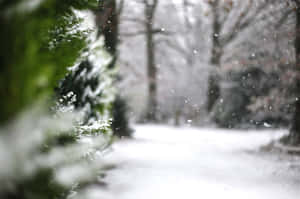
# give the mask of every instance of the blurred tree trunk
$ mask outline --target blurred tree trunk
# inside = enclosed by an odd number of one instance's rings
[[[295,68],[295,72],[297,73],[296,88],[297,96],[295,104],[295,112],[293,118],[292,125],[289,138],[291,144],[299,144],[300,142],[300,1],[296,0],[298,1],[295,1],[297,5],[296,16],[296,27],[295,50],[296,59]]]
[[[116,0],[107,0],[105,1],[100,1],[99,11],[96,14],[96,19],[99,29],[98,36],[103,35],[104,37],[106,50],[108,51],[113,58],[113,59],[109,65],[109,68],[113,68],[115,65],[117,60],[118,54],[117,50],[119,29],[118,31],[119,23],[119,16],[123,5],[123,1],[121,1],[119,10],[117,7],[117,3]]]
[[[148,89],[148,94],[146,116],[146,120],[152,122],[157,122],[157,69],[155,63],[155,49],[154,36],[155,32],[153,27],[154,21],[154,17],[156,10],[158,2],[158,0],[153,0],[152,4],[151,2],[150,4],[148,0],[144,0],[145,8],[144,12],[146,20],[145,27],[146,44],[147,62],[147,67]]]
[[[182,112],[181,114],[181,109],[177,109],[175,112],[175,124],[173,125],[178,126],[180,126],[180,120],[181,116]]]
[[[217,73],[215,72],[220,68],[222,53],[222,49],[219,38],[221,30],[221,25],[219,22],[218,5],[219,1],[214,1],[211,3],[213,19],[212,30],[212,48],[211,55],[210,64],[214,67],[210,74],[208,78],[208,85],[207,108],[207,112],[211,112],[218,99],[220,96],[220,92],[219,77]]]
[[[112,57],[112,61],[109,63],[108,68],[111,69],[115,67],[118,57],[119,32],[120,17],[124,4],[124,0],[117,1],[115,0],[100,1],[100,8],[96,15],[96,19],[99,29],[98,36],[103,35],[105,43],[105,47]],[[130,137],[133,131],[129,125],[129,121],[127,113],[128,109],[126,101],[120,96],[122,95],[117,95],[112,105],[112,128],[114,136],[123,137]],[[118,81],[118,73],[116,79]]]

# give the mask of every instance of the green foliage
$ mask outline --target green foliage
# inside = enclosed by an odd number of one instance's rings
[[[101,97],[102,93],[100,92],[95,95],[97,96],[88,95],[88,91],[92,92],[96,92],[99,86],[99,76],[102,74],[97,74],[89,78],[85,77],[93,70],[93,65],[87,60],[80,63],[78,67],[72,72],[68,74],[60,84],[58,89],[57,89],[59,96],[65,96],[70,92],[74,93],[76,97],[76,102],[75,100],[73,104],[76,109],[81,109],[88,105],[89,105],[89,109],[85,119],[85,123],[92,117],[97,117],[97,113],[102,110],[101,103],[93,99],[96,97]],[[70,101],[67,98],[66,101]],[[85,73],[85,75],[81,74]]]
[[[73,67],[65,78],[60,82],[59,87],[55,90],[59,98],[63,98],[63,96],[68,96],[61,102],[65,104],[68,103],[73,94],[76,99],[70,104],[74,106],[75,110],[80,110],[84,112],[84,124],[90,124],[96,121],[102,120],[106,120],[110,118],[110,111],[114,93],[112,86],[114,75],[114,71],[108,68],[111,58],[103,50],[102,44],[98,41],[99,43],[94,44],[94,49],[91,49],[91,56],[87,56],[86,59]],[[92,52],[97,50],[97,53]],[[68,94],[72,93],[71,96]]]
[[[66,198],[75,185],[82,183],[86,186],[98,176],[94,173],[99,167],[99,163],[92,164],[91,160],[97,151],[102,150],[111,143],[111,129],[109,119],[111,112],[111,103],[113,99],[112,76],[106,67],[104,60],[109,59],[108,55],[104,53],[100,42],[93,36],[96,30],[90,30],[82,26],[83,20],[78,14],[78,10],[95,9],[98,5],[98,0],[42,0],[35,4],[28,0],[2,0],[0,4],[0,67],[0,93],[1,97],[0,108],[0,154],[3,170],[0,171],[0,198],[17,199],[51,199]],[[91,76],[87,73],[78,81],[72,77],[76,73],[69,72],[69,68],[82,60],[88,60],[80,65],[79,69],[90,70]],[[67,81],[66,92],[62,92],[57,103],[54,102],[54,89],[64,77]],[[47,112],[43,108],[43,113],[32,113],[26,109],[42,101],[51,102],[45,105]],[[68,173],[69,169],[77,169],[74,173]],[[89,56],[96,57],[97,60],[90,60]],[[94,118],[87,124],[87,118]],[[89,88],[88,92],[80,88]],[[74,115],[73,110],[79,111]],[[54,103],[58,107],[51,107]],[[74,91],[71,96],[69,91]],[[73,102],[73,97],[78,99]],[[53,110],[50,115],[49,110]],[[103,64],[99,64],[102,60]]]
[[[72,8],[85,9],[96,5],[96,1],[69,1],[47,0],[41,1],[41,4],[31,12],[26,12],[21,9],[19,4],[23,3],[25,8],[29,1],[15,1],[7,0],[1,2],[0,11],[0,26],[2,27],[0,33],[0,43],[1,41],[0,52],[1,56],[0,61],[0,93],[1,99],[0,108],[2,113],[0,116],[0,123],[7,121],[35,101],[46,97],[50,95],[54,86],[64,76],[67,67],[73,65],[78,58],[81,52],[86,46],[86,33],[75,29],[80,21],[73,13]]]
[[[1,198],[10,199],[21,199],[19,198],[26,199],[57,199],[66,197],[68,193],[68,189],[67,189],[63,186],[53,181],[53,171],[50,169],[41,169],[33,176],[29,178],[17,183],[15,189],[2,195],[0,194]]]

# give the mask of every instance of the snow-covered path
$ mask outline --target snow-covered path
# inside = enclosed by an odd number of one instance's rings
[[[203,198],[208,199],[220,198],[225,199],[300,199],[300,171],[297,166],[299,162],[298,158],[285,155],[280,155],[258,152],[260,146],[279,136],[279,132],[245,132],[205,129],[175,128],[159,126],[137,126],[134,140],[124,140],[117,143],[113,146],[113,151],[104,159],[108,163],[116,164],[117,168],[109,171],[104,180],[108,185],[103,194],[105,199],[199,199]]]

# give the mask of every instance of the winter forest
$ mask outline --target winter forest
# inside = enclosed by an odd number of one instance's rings
[[[299,199],[300,192],[300,0],[63,0],[0,0],[0,199],[183,199],[215,198],[236,199]]]

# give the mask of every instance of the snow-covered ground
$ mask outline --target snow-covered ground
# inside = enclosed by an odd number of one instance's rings
[[[300,171],[297,166],[300,161],[298,157],[269,153],[260,152],[259,148],[284,133],[279,131],[253,131],[245,132],[209,129],[177,128],[145,125],[136,127],[136,132],[133,140],[123,140],[114,144],[112,152],[105,157],[106,163],[117,165],[115,169],[110,170],[104,180],[108,185],[102,193],[104,199],[199,199],[203,198],[208,199],[220,198],[225,199],[300,199]]]

